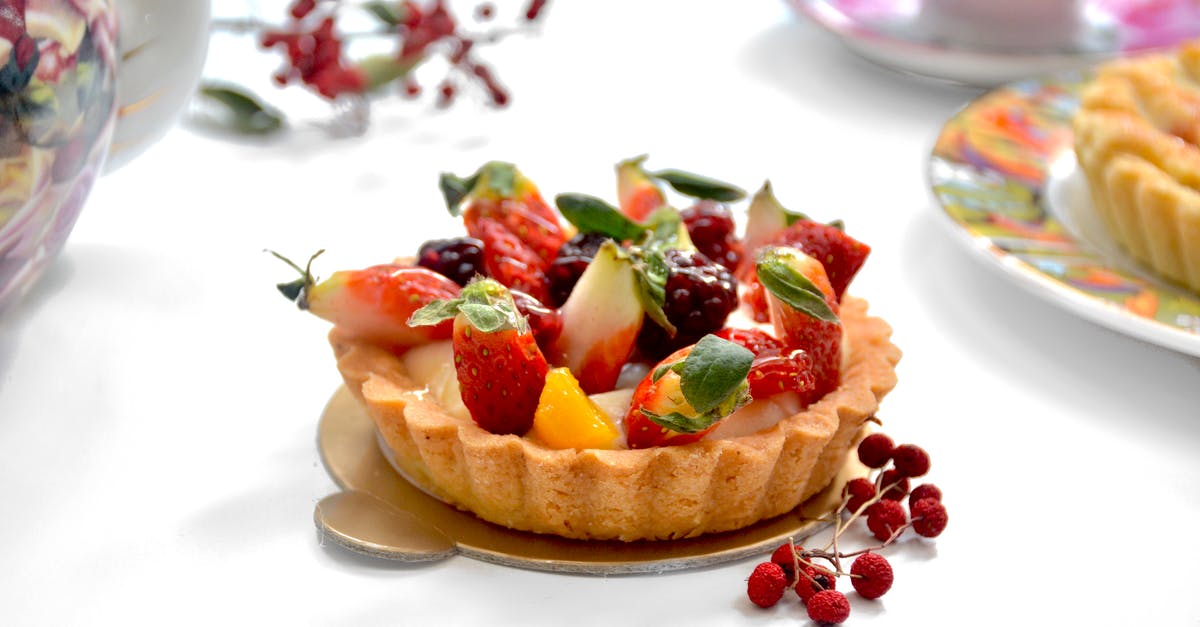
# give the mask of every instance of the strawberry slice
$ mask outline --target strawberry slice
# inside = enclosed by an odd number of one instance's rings
[[[666,205],[665,195],[658,185],[641,166],[648,157],[643,155],[638,157],[620,162],[617,166],[618,202],[621,212],[636,222],[642,222],[657,209]]]
[[[518,311],[508,290],[493,279],[479,279],[464,287],[459,298],[433,302],[413,313],[409,323],[416,328],[453,321],[453,349],[455,366],[463,402],[474,420],[481,428],[496,434],[524,434],[532,425],[548,369],[548,365],[525,318]]]
[[[755,399],[764,399],[780,393],[794,392],[799,395],[802,406],[806,406],[816,399],[812,358],[804,350],[787,348],[782,341],[759,329],[727,328],[717,331],[717,336],[742,346],[754,353],[754,359],[747,378],[750,386],[750,394]]]
[[[800,219],[772,238],[774,244],[796,248],[821,262],[839,303],[847,287],[865,262],[871,250],[869,246],[850,237],[837,225],[824,224],[807,219]]]
[[[701,339],[697,344],[680,349],[659,363],[640,383],[635,390],[629,411],[625,418],[628,446],[633,449],[657,446],[680,445],[697,441],[717,426],[720,421],[750,401],[748,374],[755,355],[743,347],[710,334]]]
[[[769,247],[761,250],[757,264],[757,275],[766,290],[771,320],[777,334],[789,349],[805,351],[811,358],[814,381],[813,398],[820,398],[837,387],[840,377],[840,366],[842,327],[837,315],[838,301],[820,262],[797,249],[788,247]]]
[[[451,334],[451,323],[419,328],[408,327],[407,320],[416,310],[433,301],[458,297],[460,289],[452,280],[423,268],[399,264],[382,264],[359,270],[342,270],[319,282],[311,273],[312,261],[324,251],[317,251],[303,269],[278,253],[271,253],[301,273],[301,277],[294,281],[277,285],[280,292],[300,308],[334,324],[351,335],[397,349],[449,338]]]
[[[447,173],[441,174],[440,185],[451,215],[461,215],[469,233],[476,237],[474,223],[482,219],[496,220],[540,258],[539,265],[542,271],[554,260],[560,247],[568,238],[555,212],[544,200],[535,184],[527,178],[512,164],[490,161],[469,177],[463,179]]]
[[[549,283],[546,274],[547,264],[525,243],[505,227],[502,222],[483,216],[468,223],[468,233],[484,243],[484,267],[488,275],[507,287],[522,291],[542,302],[549,302]]]

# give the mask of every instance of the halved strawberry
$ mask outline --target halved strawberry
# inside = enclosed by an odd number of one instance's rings
[[[751,396],[757,400],[768,398],[774,395],[787,392],[797,392],[804,407],[817,398],[815,394],[815,380],[811,355],[801,349],[790,349],[780,340],[759,329],[740,329],[727,327],[717,332],[717,336],[747,348],[755,355],[748,377]]]
[[[643,379],[635,390],[629,411],[625,418],[628,447],[633,448],[686,444],[700,440],[723,419],[751,400],[747,378],[754,357],[750,350],[714,335],[707,335],[696,344],[680,349],[662,361]]]
[[[336,325],[353,336],[373,341],[396,349],[448,338],[451,334],[451,323],[419,328],[408,327],[407,321],[416,310],[433,301],[458,297],[460,287],[446,277],[423,268],[397,264],[378,265],[359,270],[338,271],[324,281],[318,282],[311,272],[312,261],[324,251],[314,254],[304,269],[277,253],[271,252],[302,275],[295,281],[276,285],[280,292],[300,308]]]
[[[774,244],[797,248],[821,262],[837,299],[840,301],[847,287],[863,265],[870,252],[870,247],[848,236],[839,226],[819,223],[808,219],[802,219],[794,223],[776,236],[773,240]]]
[[[545,272],[546,266],[534,251],[506,228],[500,221],[491,218],[483,217],[468,223],[468,233],[484,243],[484,267],[488,275],[507,287],[525,292],[542,302],[547,302],[549,298],[549,285]]]
[[[662,190],[642,167],[642,163],[646,160],[647,156],[643,155],[638,157],[620,162],[617,166],[618,202],[621,212],[636,222],[642,222],[657,209],[666,205],[666,199]]]
[[[838,315],[838,301],[820,262],[792,247],[769,247],[761,250],[757,264],[757,276],[766,289],[771,319],[776,333],[789,349],[805,351],[812,359],[815,398],[819,398],[836,388],[839,382],[842,328]]]
[[[453,346],[455,366],[463,402],[474,420],[481,428],[496,434],[523,434],[531,427],[548,370],[548,366],[524,317],[518,311],[508,290],[493,279],[479,279],[467,285],[457,299],[433,302],[414,313],[408,323],[417,328],[427,325],[438,325],[453,319]]]
[[[555,211],[545,202],[535,184],[510,163],[488,162],[470,177],[460,178],[448,173],[441,176],[440,185],[452,215],[462,215],[467,230],[473,234],[473,223],[484,218],[496,220],[537,255],[542,271],[554,259],[560,246],[568,239]]]

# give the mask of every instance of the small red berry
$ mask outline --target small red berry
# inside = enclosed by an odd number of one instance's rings
[[[844,623],[849,617],[850,611],[850,604],[843,593],[833,590],[826,590],[813,595],[807,604],[807,609],[810,619],[820,624],[827,625]]]
[[[860,477],[852,480],[847,483],[844,489],[845,495],[849,497],[847,503],[846,509],[850,512],[857,512],[868,501],[876,495],[876,487],[869,479]]]
[[[898,501],[884,499],[878,502],[870,507],[868,511],[867,526],[876,538],[881,541],[887,541],[895,532],[906,524],[907,516],[902,505]]]
[[[803,568],[803,573],[798,576],[794,589],[801,601],[807,603],[813,595],[824,590],[836,590],[836,577],[834,573],[824,568],[809,565]]]
[[[475,9],[475,14],[476,18],[482,21],[491,19],[494,16],[495,8],[493,4],[489,2],[485,2],[478,5]]]
[[[790,585],[795,575],[796,556],[802,547],[789,542],[781,545],[772,553],[771,562],[777,564],[783,569],[788,581]]]
[[[892,456],[894,467],[898,472],[907,477],[918,477],[927,473],[930,468],[930,458],[927,452],[920,447],[912,444],[904,444],[895,448]]]
[[[757,565],[748,580],[747,589],[748,597],[752,602],[761,607],[771,607],[779,601],[787,585],[785,573],[779,565],[771,562],[765,562]]]
[[[910,510],[915,502],[924,498],[932,498],[938,501],[942,501],[942,492],[935,484],[922,484],[912,489],[908,497]]]
[[[903,500],[909,491],[909,481],[907,477],[901,474],[896,469],[889,469],[882,473],[880,485],[884,491],[882,498],[886,500],[898,501]]]
[[[869,599],[879,598],[889,590],[893,583],[894,575],[892,568],[887,560],[881,555],[874,553],[866,553],[856,558],[851,567],[851,582],[856,591],[863,597]]]
[[[924,537],[936,537],[942,533],[948,524],[948,516],[944,505],[938,500],[931,498],[925,498],[917,501],[912,505],[913,528],[916,533]]]
[[[858,455],[861,462],[865,465],[872,468],[882,468],[891,458],[895,443],[887,435],[880,433],[874,433],[863,439],[858,446]]]

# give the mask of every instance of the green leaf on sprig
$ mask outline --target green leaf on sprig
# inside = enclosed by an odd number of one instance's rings
[[[669,169],[650,173],[651,176],[667,183],[678,192],[691,197],[722,202],[731,202],[741,200],[747,194],[744,190],[736,186],[704,176],[678,170]]]
[[[406,12],[400,3],[391,3],[375,0],[365,4],[362,8],[370,13],[386,26],[391,27],[395,27],[402,23],[406,16]]]
[[[463,314],[472,327],[482,332],[489,333],[505,329],[516,329],[520,334],[528,331],[528,322],[517,310],[511,295],[507,288],[492,278],[477,279],[464,287],[457,298],[432,301],[414,312],[406,323],[410,326],[431,326]]]
[[[643,310],[650,319],[666,331],[671,338],[677,333],[677,329],[669,320],[664,310],[666,293],[665,288],[670,269],[660,251],[635,248],[629,251],[633,261],[638,290],[638,297]]]
[[[495,161],[486,164],[481,168],[480,173],[483,177],[488,190],[501,198],[509,198],[515,194],[517,170],[513,164]]]
[[[661,252],[671,249],[696,251],[695,246],[691,240],[686,227],[679,212],[671,206],[665,206],[656,210],[646,219],[644,226],[649,232],[641,244],[646,250]]]
[[[450,173],[442,173],[439,177],[439,186],[450,214],[457,217],[461,209],[461,204],[474,189],[481,174],[477,173],[467,178],[462,178]]]
[[[722,406],[744,386],[755,355],[743,346],[710,334],[702,338],[683,361],[680,373],[680,385],[685,399],[699,414],[707,413]]]
[[[641,408],[640,412],[653,422],[658,425],[676,432],[686,434],[697,433],[706,429],[722,418],[713,414],[704,414],[696,416],[688,416],[679,412],[673,412],[666,414],[660,415]]]
[[[809,279],[792,266],[792,262],[796,261],[796,255],[803,254],[793,249],[772,247],[762,250],[756,268],[758,278],[765,288],[788,305],[814,318],[828,322],[837,322],[838,318],[826,301],[824,293]]]
[[[226,85],[207,84],[201,86],[198,93],[202,101],[219,107],[223,114],[212,116],[216,122],[236,132],[244,134],[263,135],[279,131],[284,125],[284,117],[282,113],[266,104],[251,93],[237,87]]]
[[[630,219],[613,206],[596,197],[577,193],[564,193],[555,197],[555,203],[563,217],[582,233],[598,233],[614,239],[618,242],[639,239],[647,228]]]

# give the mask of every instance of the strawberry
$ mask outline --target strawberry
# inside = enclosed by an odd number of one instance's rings
[[[617,164],[618,200],[621,212],[636,222],[642,222],[653,212],[667,203],[663,192],[641,165],[648,158],[644,155]]]
[[[746,380],[754,357],[750,351],[734,343],[710,334],[701,339],[697,344],[680,349],[659,363],[639,384],[634,392],[630,408],[625,418],[628,447],[633,448],[686,444],[697,441],[717,426],[718,422],[750,401],[749,386]]]
[[[458,297],[460,290],[456,283],[443,276],[423,268],[399,264],[382,264],[359,270],[339,271],[320,283],[311,273],[311,262],[324,251],[319,251],[310,258],[307,266],[303,269],[277,253],[271,253],[302,274],[296,281],[277,285],[278,290],[300,308],[334,324],[353,335],[397,349],[449,338],[451,334],[451,322],[423,328],[410,328],[406,322],[416,310],[433,301]]]
[[[547,267],[533,250],[504,226],[500,221],[484,217],[472,221],[468,226],[468,233],[484,243],[484,268],[487,274],[507,287],[522,291],[542,302],[547,302],[549,298],[549,284],[545,272]]]
[[[797,248],[821,262],[839,303],[847,287],[864,263],[870,252],[870,247],[850,237],[838,225],[829,225],[802,218],[792,224],[773,238],[773,244]]]
[[[525,318],[519,313],[510,293],[504,286],[492,279],[479,279],[465,286],[458,298],[433,302],[414,312],[408,323],[415,327],[438,325],[453,319],[452,341],[455,366],[463,402],[474,420],[481,428],[496,434],[523,434],[531,428],[548,369],[548,365]]]
[[[805,406],[815,400],[815,379],[812,367],[812,358],[803,350],[788,350],[783,342],[759,329],[739,329],[726,327],[717,332],[717,336],[742,346],[754,353],[754,360],[747,378],[751,396],[755,399],[764,399],[783,392],[796,392]]]
[[[811,358],[815,385],[812,398],[819,398],[836,388],[839,382],[842,327],[837,315],[838,303],[835,294],[820,262],[797,249],[786,247],[769,247],[761,250],[757,264],[757,276],[766,289],[771,319],[776,333],[789,349],[805,351]]]
[[[461,215],[469,233],[480,240],[475,223],[483,218],[495,220],[533,252],[541,260],[537,263],[543,272],[554,259],[560,247],[568,238],[555,212],[543,199],[536,185],[511,164],[490,161],[468,178],[463,179],[447,173],[442,175],[440,183],[451,215]]]

